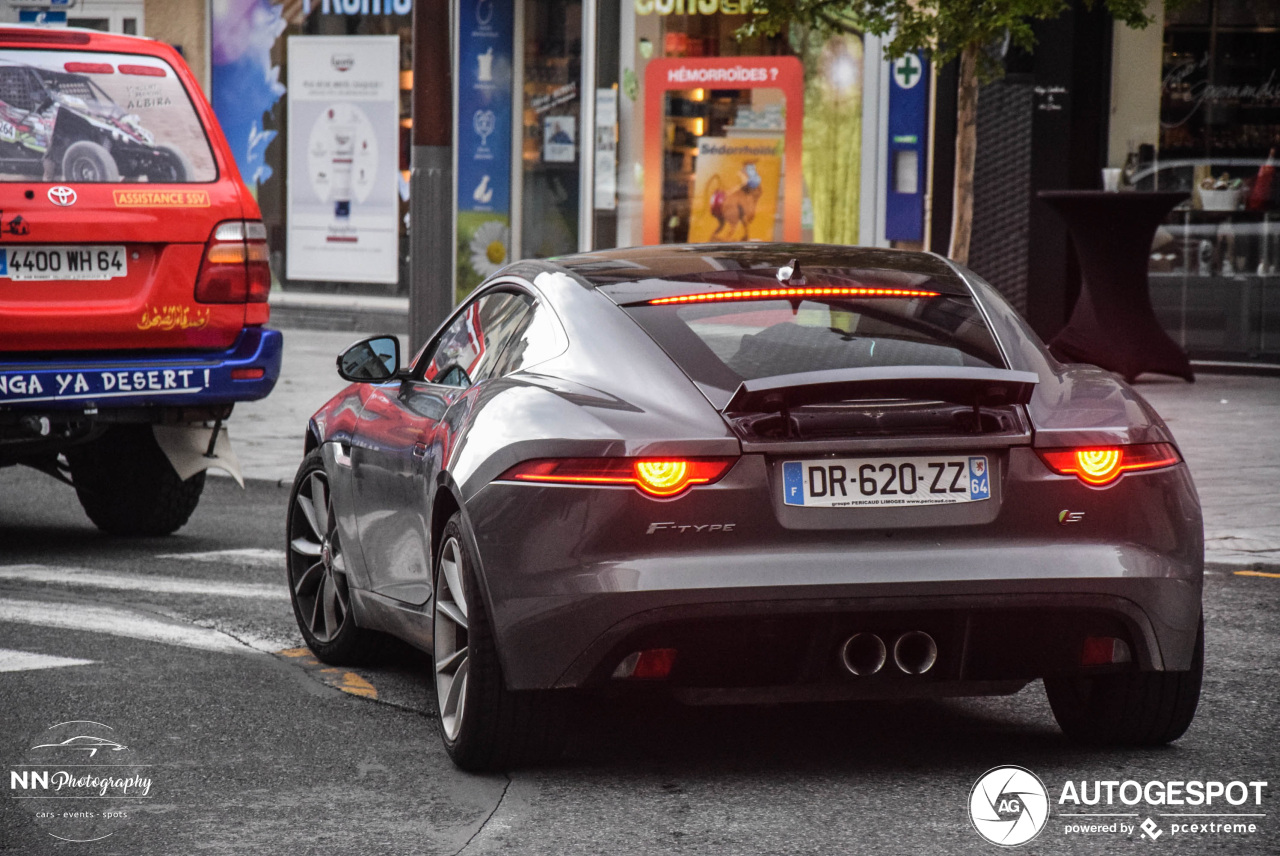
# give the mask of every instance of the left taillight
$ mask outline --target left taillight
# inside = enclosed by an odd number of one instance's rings
[[[195,300],[204,303],[234,303],[265,304],[268,299],[271,283],[266,227],[262,222],[234,220],[217,224],[207,243],[195,289]]]
[[[737,459],[729,457],[666,458],[583,458],[537,459],[523,462],[504,472],[498,479],[504,480],[583,485],[631,485],[651,496],[665,498],[676,496],[692,486],[714,483],[724,476]]]
[[[1092,486],[1104,486],[1116,481],[1124,472],[1158,469],[1175,465],[1182,460],[1173,444],[1162,443],[1117,446],[1103,446],[1057,449],[1041,449],[1036,451],[1049,468],[1060,475],[1074,475],[1081,481]]]

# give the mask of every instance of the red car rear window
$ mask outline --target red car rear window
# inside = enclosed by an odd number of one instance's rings
[[[185,183],[208,182],[217,179],[217,169],[203,125],[178,75],[163,59],[144,55],[67,50],[0,49],[0,181],[48,181]]]

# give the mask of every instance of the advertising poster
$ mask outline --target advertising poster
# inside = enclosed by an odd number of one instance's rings
[[[544,117],[543,124],[544,137],[543,158],[544,162],[573,163],[576,158],[576,117],[572,115],[553,115]]]
[[[226,0],[211,4],[211,102],[228,142],[240,173],[251,191],[269,180],[273,172],[267,161],[267,148],[278,132],[268,128],[271,111],[286,90],[279,79],[280,67],[272,62],[271,50],[286,27],[281,4],[262,0]]]
[[[0,55],[0,181],[109,181],[173,183],[200,183],[214,181],[218,170],[199,118],[174,70],[163,60],[129,54],[96,53],[88,63],[83,52],[4,49]],[[209,206],[209,191],[200,188],[184,194],[147,193],[144,183],[138,191],[115,191],[116,206],[135,204],[132,200],[194,207]],[[17,216],[18,227],[8,224],[9,234],[25,235],[29,227]],[[0,247],[0,269],[5,266],[5,251]],[[110,149],[98,144],[109,140]]]
[[[645,181],[643,188],[643,244],[663,243],[664,205],[663,191],[668,163],[664,133],[668,127],[664,109],[669,93],[691,93],[696,90],[753,92],[772,89],[776,94],[760,100],[774,106],[739,110],[734,126],[735,133],[723,138],[701,136],[702,132],[690,133],[696,140],[697,163],[693,165],[694,196],[689,213],[688,241],[774,240],[774,214],[780,215],[782,241],[802,240],[804,184],[802,145],[805,122],[804,70],[798,58],[786,56],[655,58],[645,66],[644,107],[644,175],[665,177]],[[743,221],[750,220],[745,229],[750,238],[743,238]],[[740,148],[757,152],[732,154]],[[724,217],[723,227],[712,208]],[[712,162],[704,165],[704,155],[709,155]]]
[[[735,137],[731,138],[701,138],[698,143],[695,177],[695,194],[692,201],[689,240],[694,243],[764,241],[773,240],[782,165],[782,142],[776,139]]]
[[[460,0],[457,63],[458,106],[457,113],[457,290],[461,297],[510,260],[510,227],[512,104],[512,0]]]
[[[596,89],[595,124],[594,207],[598,210],[615,210],[617,206],[617,152],[618,92],[616,88]]]
[[[398,126],[399,38],[395,36],[357,36],[323,37],[299,36],[289,38],[288,113],[288,194],[287,277],[292,280],[392,283],[398,282]]]

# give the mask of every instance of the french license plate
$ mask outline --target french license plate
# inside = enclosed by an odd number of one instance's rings
[[[784,504],[811,507],[878,507],[953,504],[986,500],[990,498],[990,475],[987,456],[948,455],[944,456],[909,456],[784,462],[783,467]]]
[[[105,280],[128,275],[126,247],[118,245],[67,246],[46,245],[0,248],[0,277],[21,281],[58,280]]]

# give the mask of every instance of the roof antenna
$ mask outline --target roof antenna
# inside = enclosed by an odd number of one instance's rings
[[[790,286],[793,279],[798,279],[803,280],[803,276],[800,270],[798,259],[792,258],[787,264],[779,268],[776,274],[778,281],[784,285]]]

